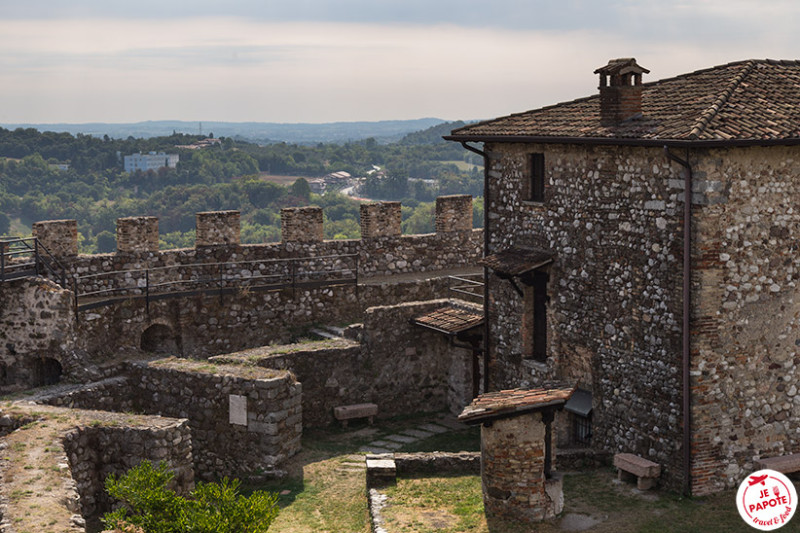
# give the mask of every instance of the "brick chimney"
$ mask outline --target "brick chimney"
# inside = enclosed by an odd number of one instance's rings
[[[600,75],[600,106],[601,126],[614,126],[625,120],[641,115],[642,74],[651,72],[638,65],[634,58],[611,59],[608,64],[595,70],[594,73]]]

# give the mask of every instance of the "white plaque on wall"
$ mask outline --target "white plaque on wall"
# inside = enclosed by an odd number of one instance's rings
[[[231,424],[234,424],[247,426],[247,397],[240,395],[229,395],[229,420]]]

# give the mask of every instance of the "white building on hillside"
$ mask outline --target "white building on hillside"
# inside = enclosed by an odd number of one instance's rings
[[[147,154],[140,153],[124,156],[124,171],[130,173],[135,172],[140,170],[144,172],[151,170],[157,170],[162,167],[175,168],[179,161],[179,154],[167,154],[163,152],[157,153],[152,151]]]

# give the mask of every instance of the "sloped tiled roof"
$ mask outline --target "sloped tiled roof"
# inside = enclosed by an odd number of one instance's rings
[[[482,394],[473,400],[471,404],[465,408],[459,416],[459,420],[468,423],[476,423],[498,418],[512,416],[551,407],[562,406],[570,397],[575,389],[570,387],[562,388],[545,388],[504,390]]]
[[[518,276],[552,262],[554,257],[552,252],[541,250],[516,247],[512,247],[494,254],[485,257],[478,262],[501,274],[509,276]]]
[[[459,141],[501,141],[519,138],[553,139],[570,138],[588,142],[613,142],[616,138],[649,143],[674,141],[729,143],[742,142],[788,142],[800,139],[800,60],[747,60],[709,68],[667,79],[642,84],[642,115],[626,120],[615,126],[600,126],[600,94],[576,100],[474,124],[454,130],[447,139]]]
[[[480,325],[483,323],[483,314],[478,310],[471,310],[459,307],[448,306],[448,307],[441,308],[412,319],[415,324],[435,330],[443,333],[454,334],[467,330]]]

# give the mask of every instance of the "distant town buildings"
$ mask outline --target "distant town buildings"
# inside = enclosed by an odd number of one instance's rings
[[[217,146],[221,145],[222,142],[221,139],[215,138],[206,138],[194,142],[188,145],[176,145],[176,148],[188,149],[189,150],[194,150]]]
[[[309,185],[312,192],[320,194],[324,193],[329,187],[340,188],[349,184],[352,177],[350,173],[343,171],[330,173],[320,178],[312,178],[308,180]]]
[[[171,168],[176,168],[179,161],[179,154],[167,154],[163,152],[151,152],[147,154],[135,154],[124,156],[124,168],[125,172],[130,172],[154,170],[154,171],[164,167]]]

